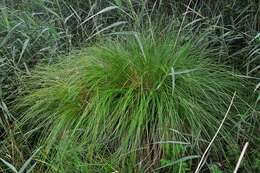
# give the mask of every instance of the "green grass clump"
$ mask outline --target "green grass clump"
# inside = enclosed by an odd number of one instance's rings
[[[157,167],[161,159],[169,155],[169,143],[180,142],[184,145],[195,144],[192,149],[196,150],[208,144],[199,141],[203,140],[210,140],[217,130],[230,102],[232,96],[235,91],[239,92],[242,88],[241,82],[224,67],[213,62],[205,49],[200,47],[193,42],[181,40],[177,42],[177,38],[173,32],[168,30],[164,32],[154,32],[122,36],[115,38],[111,38],[63,59],[54,65],[40,65],[26,81],[26,87],[18,103],[19,112],[24,112],[20,119],[21,127],[26,133],[30,144],[45,145],[42,154],[46,162],[56,166],[51,168],[60,172],[87,171],[102,170],[101,172],[109,172],[117,170],[132,172],[139,170],[151,169]],[[236,115],[233,110],[232,119],[222,128],[221,135],[227,137],[226,142],[232,141],[228,127],[231,127]],[[187,141],[183,141],[183,137],[178,133],[191,134],[192,138]],[[225,144],[217,141],[216,145],[221,149]]]

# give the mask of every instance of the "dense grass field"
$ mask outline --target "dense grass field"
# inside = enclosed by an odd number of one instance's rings
[[[200,0],[0,0],[0,7],[0,172],[7,173],[114,173],[142,173],[146,172],[167,173],[260,173],[260,31],[260,2],[256,0],[220,0],[216,1]]]

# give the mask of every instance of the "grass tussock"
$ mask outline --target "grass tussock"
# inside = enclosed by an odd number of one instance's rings
[[[172,146],[192,145],[191,150],[199,152],[207,143],[200,140],[211,140],[223,118],[234,92],[240,93],[243,87],[240,80],[236,77],[225,67],[215,63],[205,49],[195,44],[196,42],[177,40],[176,34],[170,30],[126,35],[107,39],[70,56],[64,58],[54,65],[40,65],[26,80],[25,88],[19,99],[17,108],[22,114],[20,124],[20,128],[25,131],[29,141],[35,145],[43,145],[42,159],[51,165],[48,169],[64,172],[75,170],[94,172],[98,170],[103,172],[119,170],[124,171],[146,171],[160,166],[160,161],[172,153]],[[221,136],[227,139],[220,138],[214,145],[223,149],[227,143],[232,145],[231,129],[239,111],[232,109],[232,115],[221,131]],[[193,137],[188,139],[184,138],[182,134],[189,134]]]

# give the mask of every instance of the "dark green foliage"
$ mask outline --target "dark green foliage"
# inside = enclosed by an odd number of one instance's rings
[[[1,73],[1,84],[6,84],[6,86],[2,86],[5,92],[12,82],[14,83],[14,75],[18,76],[23,71],[29,70],[28,68],[33,64],[46,55],[50,56],[57,50],[56,46],[59,39],[57,31],[55,29],[54,25],[39,20],[34,16],[25,12],[20,11],[12,10],[6,7],[2,7],[0,13],[1,13],[0,18],[0,49],[1,65],[0,69]]]
[[[108,6],[102,7],[99,2],[85,2],[83,6],[83,1],[78,4],[71,5],[72,2],[62,1],[25,0],[23,3],[16,1],[12,2],[3,2],[0,6],[0,79],[1,89],[3,89],[5,98],[10,97],[15,97],[15,89],[17,86],[21,75],[25,73],[29,74],[32,67],[39,62],[45,61],[49,63],[55,61],[57,55],[62,53],[64,54],[79,46],[84,42],[88,42],[102,33],[124,23],[121,21],[106,21],[108,17],[104,15],[105,13],[117,10],[115,6]],[[100,23],[102,22],[106,22],[106,24]],[[13,88],[9,90],[8,88]]]

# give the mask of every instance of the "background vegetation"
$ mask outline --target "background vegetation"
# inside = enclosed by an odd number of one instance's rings
[[[107,36],[123,33],[127,31],[137,32],[145,26],[152,27],[156,22],[165,27],[170,23],[167,21],[173,21],[176,30],[176,34],[188,40],[200,36],[199,43],[205,45],[212,54],[212,61],[231,67],[237,75],[248,83],[244,84],[251,90],[244,99],[251,103],[246,115],[236,122],[236,138],[239,145],[236,152],[225,151],[226,155],[230,161],[230,167],[226,167],[220,160],[216,161],[210,155],[204,170],[214,172],[232,172],[242,148],[245,142],[249,142],[249,147],[240,169],[241,172],[260,172],[259,130],[260,122],[259,116],[260,84],[260,2],[256,0],[223,0],[215,1],[181,0],[174,1],[168,0],[146,0],[141,1],[129,0],[115,0],[111,1],[101,0],[77,0],[1,0],[0,5],[0,99],[0,150],[2,162],[0,166],[0,172],[23,172],[38,171],[35,166],[43,161],[36,157],[41,151],[33,147],[33,142],[24,141],[29,132],[24,134],[16,128],[18,123],[17,118],[23,113],[12,109],[15,100],[21,89],[28,80],[24,75],[31,75],[35,65],[41,63],[52,64],[61,58],[60,55],[70,55],[82,47],[91,46],[97,41]],[[194,168],[190,166],[189,162],[185,162],[185,155],[183,160],[178,160],[178,172],[193,172]],[[174,164],[176,160],[171,157],[160,161],[162,165]],[[174,149],[173,154],[180,153],[185,149]],[[80,163],[71,166],[76,170],[76,166],[81,166]],[[75,163],[77,163],[78,158],[74,157]],[[80,146],[75,149],[81,150]]]

